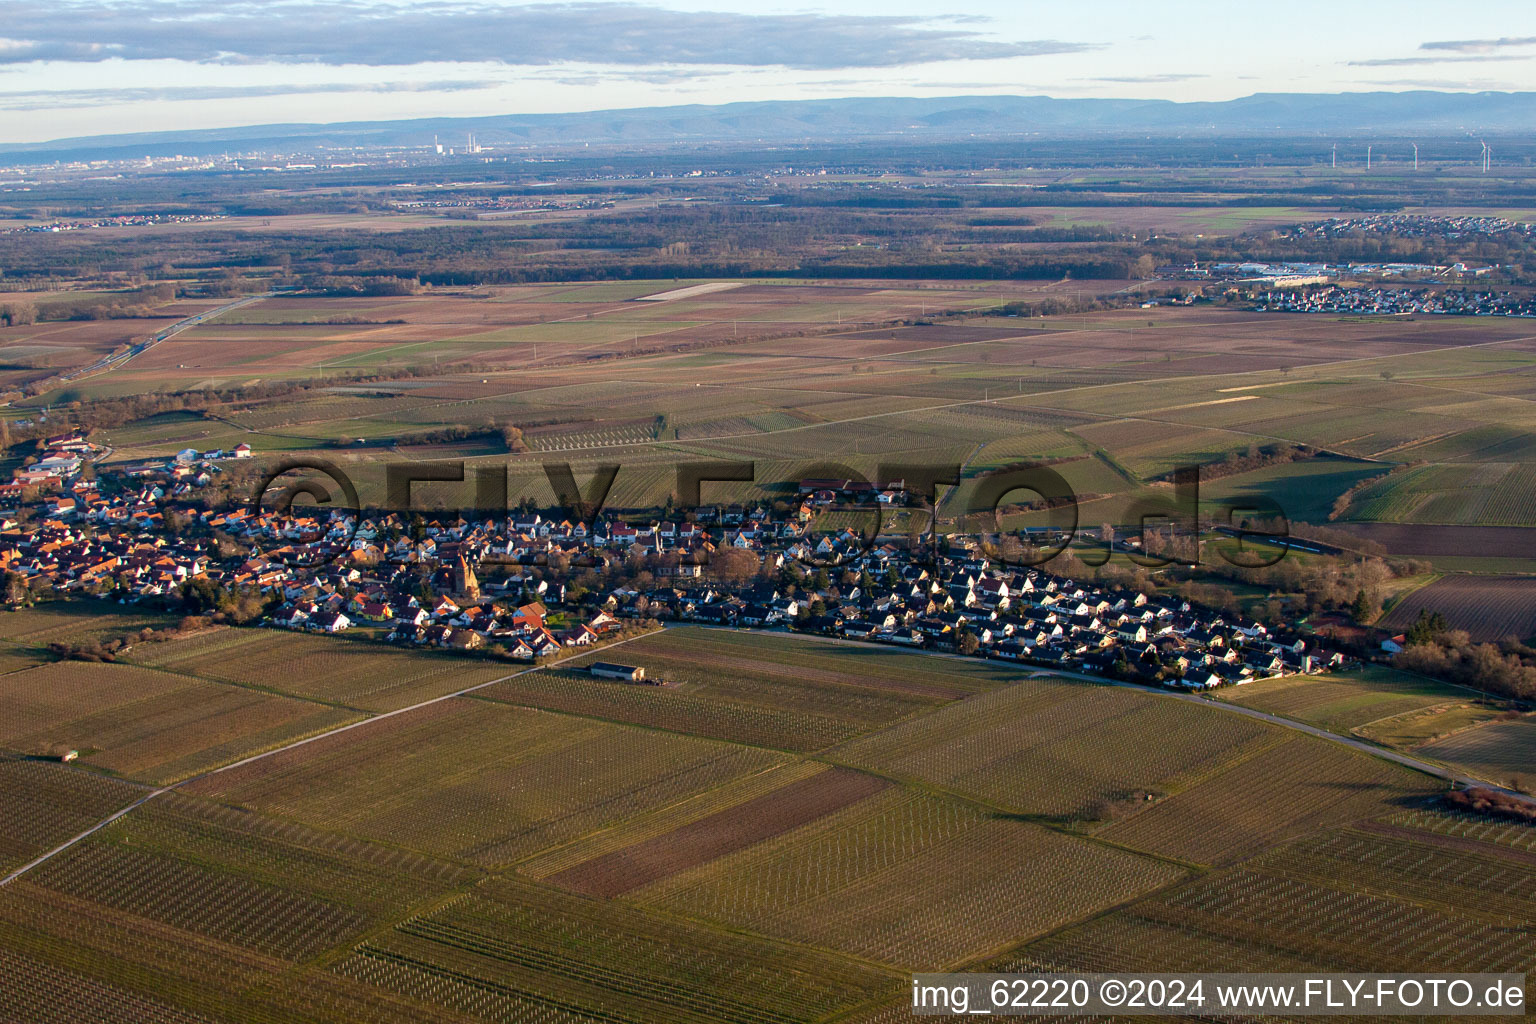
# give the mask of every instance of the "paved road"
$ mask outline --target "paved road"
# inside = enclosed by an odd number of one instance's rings
[[[1196,694],[1116,680],[1079,672],[1021,665],[1031,677],[1062,677],[1135,690],[1165,698],[1193,703],[1256,719],[1342,745],[1370,755],[1390,761],[1461,786],[1494,790],[1536,807],[1536,797],[1487,782],[1435,763],[1364,741],[1334,733],[1288,718]],[[905,649],[896,645],[803,633],[779,628],[770,632],[829,644],[889,650]],[[912,649],[927,656],[975,663],[980,659],[952,653]],[[763,631],[719,626],[703,626],[702,628],[749,634]],[[994,665],[1010,663],[989,660]]]
[[[60,382],[69,382],[110,370],[120,368],[138,355],[174,335],[226,312],[270,297],[274,293],[268,292],[260,295],[243,297],[212,310],[186,318],[164,328],[148,340],[115,356],[109,355],[86,367],[60,375]]]
[[[228,771],[352,730],[474,692],[528,673],[543,670],[592,652],[585,650],[543,665],[534,665],[482,683],[389,712],[382,713],[277,747],[155,789],[87,829],[0,878],[0,886],[6,885],[113,823],[141,805],[188,784]],[[610,650],[646,635],[642,634],[601,646],[600,650]]]

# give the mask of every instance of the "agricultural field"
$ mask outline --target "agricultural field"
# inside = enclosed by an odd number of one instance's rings
[[[0,831],[0,874],[6,873],[133,802],[145,791],[131,784],[51,763],[8,757],[0,760],[0,819],[5,825]]]
[[[1192,913],[1223,922],[1223,939],[1189,939],[1198,957],[1241,957],[1256,934],[1241,923],[1249,905],[1277,938],[1253,966],[1317,963],[1317,946],[1292,947],[1311,907],[1349,899],[1353,911],[1435,922],[1479,949],[1503,893],[1523,900],[1504,861],[1536,850],[1525,832],[1432,811],[1424,801],[1439,787],[1409,771],[1213,707],[1001,665],[736,631],[682,628],[631,641],[624,656],[672,686],[626,686],[547,668],[199,777],[154,798],[0,890],[0,942],[22,982],[0,993],[0,1008],[124,1006],[148,1020],[361,1019],[380,1022],[593,1019],[645,1022],[864,1020],[901,997],[909,970],[988,967],[1007,957],[1091,964],[1095,930],[1113,928],[1131,963],[1160,955]],[[220,628],[133,650],[146,665],[61,663],[0,675],[0,684],[66,668],[121,675],[144,700],[206,688],[336,710],[267,689],[335,648],[370,647],[332,638]],[[25,823],[2,853],[19,863],[146,791],[96,774],[89,754],[81,768],[24,760],[1,763],[49,801],[13,796],[5,812]],[[1256,704],[1285,699],[1290,715],[1341,726],[1401,700],[1439,697],[1392,676],[1292,681],[1296,691],[1253,692]],[[368,675],[398,677],[417,700],[445,693],[427,655],[402,654],[401,668],[332,666],[315,674],[361,704]],[[713,708],[758,708],[773,727],[755,737]],[[822,735],[784,714],[794,709],[839,724]],[[235,664],[258,667],[242,683],[212,681]],[[697,703],[672,707],[645,701],[692,694]]]
[[[1407,751],[1499,718],[1506,713],[1495,702],[1486,700],[1467,700],[1434,705],[1423,709],[1376,720],[1356,728],[1356,734],[1362,738],[1393,748]]]
[[[14,1019],[32,1021],[113,1020],[199,1024],[267,1019],[313,1022],[351,1020],[390,1024],[462,1024],[467,1019],[456,1012],[397,997],[392,993],[313,968],[297,971],[292,964],[126,912],[102,908],[23,881],[0,895],[0,935],[4,935],[6,964],[16,968],[0,998],[0,1007]]]
[[[509,464],[518,495],[549,501],[539,462],[554,455],[574,462],[579,480],[599,461],[623,465],[609,504],[638,509],[666,501],[675,463],[696,458],[755,460],[760,498],[817,461],[836,460],[872,476],[881,460],[922,459],[965,464],[968,475],[1016,461],[1093,456],[1060,468],[1081,495],[1130,494],[1145,478],[1279,442],[1317,446],[1321,457],[1206,481],[1206,512],[1256,495],[1275,500],[1293,519],[1321,524],[1350,486],[1402,462],[1431,460],[1357,494],[1348,515],[1353,526],[1395,522],[1512,526],[1526,524],[1527,454],[1536,430],[1524,400],[1506,393],[1511,373],[1536,366],[1515,323],[1440,318],[1380,322],[1204,309],[1125,310],[1035,318],[976,316],[903,326],[914,310],[983,308],[1011,297],[997,286],[887,287],[873,283],[720,282],[734,287],[639,302],[710,282],[670,280],[609,285],[524,286],[369,299],[270,298],[199,325],[90,385],[155,387],[180,372],[203,384],[286,377],[307,387],[292,395],[220,409],[218,417],[164,415],[106,432],[123,460],[247,440],[260,454],[338,448],[368,501],[384,493],[376,460],[395,456],[394,439],[418,430],[521,428],[527,452],[506,452],[497,436],[465,441],[457,454],[480,465]],[[472,354],[486,367],[472,372],[325,387],[325,374],[408,366]],[[425,488],[449,509],[471,498],[469,484]],[[1122,516],[1128,500],[1084,511],[1095,519]]]
[[[1216,429],[1192,429],[1185,424],[1163,423],[1124,419],[1073,428],[1072,432],[1097,449],[1106,451],[1144,480],[1171,472],[1181,466],[1218,461],[1228,453],[1243,449],[1252,442],[1250,437],[1240,433]]]
[[[177,1021],[246,1020],[252,1012],[278,1012],[281,1019],[433,1020],[392,1008],[379,991],[324,976],[294,984],[299,967],[373,928],[466,889],[480,877],[476,871],[412,853],[351,840],[170,793],[150,802],[0,892],[0,931],[7,954],[19,962],[0,999],[7,1017],[56,995],[64,1006],[83,1005],[88,1019]]]
[[[610,898],[753,845],[803,825],[881,792],[888,784],[877,777],[798,760],[737,779],[718,788],[549,851],[519,865],[518,872],[571,891]]]
[[[154,801],[39,868],[28,881],[59,893],[284,960],[302,961],[478,877],[472,870],[417,855],[356,842],[340,843],[321,833],[258,818],[202,801],[174,795]]]
[[[1532,913],[1521,878],[1528,877],[1530,864],[1517,853],[1489,842],[1462,843],[1431,831],[1369,822],[1357,827],[1331,830],[1281,847],[1243,865],[1213,873],[1076,928],[1066,930],[1002,958],[990,969],[1254,971],[1422,970],[1427,963],[1446,971],[1481,970],[1527,972],[1536,961],[1536,939],[1507,925]]]
[[[1323,457],[1297,461],[1202,482],[1201,492],[1202,510],[1226,520],[1228,510],[1245,508],[1245,502],[1272,501],[1274,506],[1250,505],[1246,507],[1278,507],[1289,520],[1315,524],[1325,524],[1337,498],[1358,482],[1380,473],[1380,465],[1358,460]]]
[[[952,965],[1018,937],[1041,932],[1175,880],[1183,873],[1177,867],[936,798],[893,789],[739,853],[632,891],[629,897],[647,905],[797,941],[826,946],[897,966]]]
[[[910,782],[933,786],[1013,812],[1065,820],[1094,817],[1104,804],[1148,792],[1162,793],[1260,753],[1284,737],[1274,726],[1165,698],[1098,684],[1045,677],[1029,679],[832,749],[826,758]],[[1104,749],[1118,750],[1119,757],[1104,759]]]
[[[80,321],[71,320],[45,321],[29,325],[0,327],[0,386],[12,388],[49,375],[88,365],[120,348],[150,336],[172,325],[188,313],[163,309],[164,315],[131,319]],[[74,293],[74,297],[84,300],[105,297],[105,293]],[[205,308],[218,304],[211,301]]]
[[[43,662],[44,656],[38,651],[7,646],[0,646],[0,675],[35,667]]]
[[[1336,211],[1315,207],[1275,206],[1232,207],[1228,206],[1172,206],[1147,205],[1131,207],[1098,206],[1032,207],[1030,213],[1043,224],[1064,227],[1100,226],[1143,232],[1153,229],[1178,230],[1196,234],[1233,232],[1252,228],[1287,225],[1301,220],[1337,215]]]
[[[187,790],[357,837],[487,866],[503,865],[625,818],[678,801],[781,762],[785,757],[771,752],[458,697],[338,735],[192,784]]]
[[[1406,629],[1416,621],[1421,612],[1440,613],[1454,629],[1465,630],[1475,641],[1494,641],[1510,636],[1523,640],[1536,636],[1536,581],[1524,576],[1467,576],[1455,575],[1441,578],[1408,594],[1391,609],[1381,622],[1383,628]]]
[[[1220,698],[1240,705],[1302,721],[1336,732],[1347,733],[1372,722],[1456,702],[1464,702],[1472,695],[1469,691],[1381,666],[1367,666],[1355,671],[1319,676],[1256,680],[1221,692]]]
[[[31,607],[9,608],[0,613],[0,639],[19,646],[39,648],[54,642],[66,642],[82,645],[137,633],[144,629],[162,629],[177,624],[177,617],[143,608],[126,609],[104,601],[73,600],[45,603]]]
[[[907,969],[1032,964],[1112,968],[1421,969],[1435,933],[1480,962],[1529,969],[1532,950],[1496,914],[1533,915],[1513,880],[1529,867],[1529,832],[1429,810],[1438,781],[1220,708],[992,664],[716,630],[674,629],[627,644],[624,657],[671,685],[638,687],[590,678],[580,660],[535,671],[336,638],[226,628],[134,648],[120,665],[39,665],[43,647],[170,625],[102,604],[80,612],[41,607],[0,614],[6,746],[70,743],[83,751],[78,768],[14,761],[50,779],[4,809],[23,823],[0,855],[18,864],[137,797],[127,780],[187,781],[0,891],[0,944],[23,983],[0,995],[0,1017],[86,1016],[109,1004],[146,1020],[699,1021],[897,1020]],[[73,390],[84,396],[258,380],[306,384],[285,396],[161,414],[103,432],[119,462],[248,440],[262,454],[313,450],[346,465],[367,500],[383,495],[382,461],[421,454],[508,469],[511,495],[552,501],[542,463],[568,460],[583,484],[598,463],[620,463],[609,505],[639,511],[666,501],[678,461],[751,459],[754,485],[706,484],[705,501],[761,501],[828,460],[873,477],[881,461],[960,463],[967,478],[1017,461],[1050,460],[1083,496],[1082,525],[1115,522],[1170,469],[1284,442],[1319,447],[1321,455],[1203,481],[1202,512],[1264,497],[1301,522],[1326,523],[1340,494],[1398,464],[1423,462],[1356,494],[1339,527],[1464,558],[1517,550],[1534,423],[1518,384],[1536,364],[1520,324],[1423,319],[1376,322],[1165,308],[1035,317],[933,315],[1036,294],[1045,286],[747,283],[706,291],[673,280],[439,290],[397,299],[272,298],[218,317]],[[1497,781],[1532,762],[1524,730],[1449,688],[1374,670],[1234,688],[1232,702],[1406,747]],[[1506,569],[1500,581],[1449,577],[1407,596],[1385,623],[1427,608],[1518,633],[1525,583]],[[210,775],[242,754],[486,683],[491,686]],[[421,486],[423,504],[458,508],[472,486]],[[410,434],[450,427],[482,431],[450,446],[412,442]],[[66,713],[111,678],[123,679],[88,717]],[[473,371],[424,372],[431,359],[475,359]],[[341,374],[415,372],[365,383]]]
[[[1524,853],[1536,853],[1536,829],[1527,823],[1495,819],[1454,809],[1438,808],[1411,811],[1384,819],[1383,826],[1406,828],[1447,837],[1451,840],[1448,846],[1476,851],[1485,851],[1484,843]]]
[[[697,628],[669,630],[626,644],[624,657],[645,666],[650,680],[665,680],[665,686],[635,686],[589,677],[583,665],[603,655],[579,657],[556,668],[523,674],[477,692],[480,697],[796,752],[815,751],[930,710],[979,690],[1004,685],[1006,674],[986,666],[932,665],[932,659],[899,652],[844,648],[809,640],[783,638],[766,645],[760,636]]]
[[[1277,861],[1288,874],[1348,887],[1385,890],[1418,902],[1452,908],[1469,915],[1492,919],[1524,919],[1536,914],[1536,900],[1524,881],[1528,879],[1530,861],[1514,851],[1445,842],[1432,834],[1381,821],[1370,821],[1356,827],[1312,835],[1297,841],[1282,851],[1256,858],[1254,866],[1261,871]]]
[[[16,1019],[48,1024],[68,1024],[72,1021],[99,1019],[163,1022],[167,1024],[201,1024],[204,1018],[182,1011],[161,1001],[140,996],[128,990],[99,982],[87,976],[8,951],[0,951],[0,967],[8,981],[7,990],[0,997],[0,1011]]]
[[[677,515],[680,463],[750,461],[749,480],[705,483],[701,500],[793,512],[806,477],[888,477],[959,467],[933,510],[880,509],[881,530],[897,546],[923,526],[949,539],[990,471],[1046,462],[1079,496],[1078,529],[1135,533],[1148,499],[1170,506],[1170,470],[1204,466],[1195,516],[1211,524],[1231,508],[1276,507],[1343,552],[1293,552],[1272,572],[1136,567],[1124,544],[1097,575],[1107,588],[1230,606],[1215,630],[1306,611],[1370,651],[1381,638],[1344,616],[1358,584],[1393,635],[1429,609],[1485,638],[1536,638],[1536,336],[1528,316],[1271,314],[1211,266],[1225,260],[1406,258],[1497,265],[1481,283],[1520,296],[1536,281],[1530,226],[1402,224],[1393,213],[1331,237],[1316,221],[1381,210],[1533,220],[1533,142],[1504,133],[1494,168],[1473,169],[1474,138],[1423,136],[1425,170],[1381,135],[1369,174],[1343,139],[1337,167],[1317,137],[1186,139],[956,136],[967,112],[909,125],[899,145],[810,135],[789,150],[704,136],[667,153],[668,120],[561,142],[548,120],[494,130],[486,155],[346,139],[316,166],[192,161],[40,161],[38,146],[12,146],[20,175],[0,194],[0,471],[46,453],[48,435],[91,427],[102,496],[140,490],[114,469],[247,441],[257,458],[224,462],[164,504],[240,503],[249,484],[290,454],[341,466],[370,507],[386,503],[388,465],[423,459],[464,476],[409,490],[422,515],[469,513],[485,474],[503,473],[511,503],[558,508],[546,468],[566,467],[582,489],[617,465],[604,510],[635,524]],[[0,879],[0,947],[0,1022],[11,1024],[887,1024],[903,1020],[915,970],[1513,971],[1536,977],[1536,824],[1451,807],[1445,780],[1386,759],[1401,753],[1529,791],[1536,757],[1536,717],[1525,707],[1380,666],[1177,695],[1034,666],[802,635],[676,625],[538,664],[378,643],[388,625],[359,621],[341,637],[225,626],[254,596],[238,592],[239,610],[205,627],[101,599],[0,610]],[[550,629],[569,630],[620,587],[738,588],[727,558],[702,580],[662,575],[663,558],[602,564],[551,556],[474,567],[486,592],[510,604],[529,578],[576,592],[550,604]],[[43,533],[30,488],[5,515],[3,563],[37,583],[91,586]],[[304,583],[374,598],[378,574],[425,599],[416,569],[361,556],[361,578],[324,568]],[[213,213],[209,223],[47,226],[100,211]],[[242,541],[169,513],[148,528],[240,558]],[[750,602],[821,585],[765,566]],[[824,605],[845,617],[871,602],[835,572]],[[649,686],[592,677],[597,659],[644,666]],[[1036,525],[1068,510],[1013,503],[1005,525]],[[811,516],[812,532],[859,525],[856,509]],[[475,559],[478,540],[437,534],[438,552]],[[1211,276],[1157,271],[1198,254]],[[1210,536],[1200,557],[1213,564],[1238,541]],[[902,572],[917,607],[931,579]],[[1431,288],[1485,285],[1447,272]]]
[[[0,677],[0,745],[25,754],[48,753],[62,749],[77,748],[83,763],[136,780],[160,783],[176,781],[253,753],[344,724],[362,716],[324,705],[129,665],[58,661]]]
[[[1417,802],[1442,787],[1429,777],[1307,735],[1291,737],[1264,753],[1233,766],[1094,834],[1118,844],[1195,863],[1218,864],[1256,853],[1277,841],[1325,826],[1372,817],[1393,808]]]
[[[505,663],[480,662],[446,654],[405,650],[364,641],[269,630],[222,628],[133,651],[134,662],[164,670],[283,694],[336,706],[370,712],[389,711],[493,680],[516,670]]]
[[[1431,561],[1449,571],[1460,571],[1493,575],[1518,573],[1527,575],[1536,574],[1536,527],[1475,527],[1338,521],[1329,527],[1355,537],[1381,544],[1394,554]]]
[[[418,295],[376,298],[271,297],[206,320],[161,342],[111,376],[155,387],[219,384],[259,378],[301,380],[339,371],[387,371],[429,363],[470,360],[488,366],[556,366],[593,357],[682,351],[743,340],[823,333],[841,326],[881,324],[939,310],[991,307],[1038,292],[1040,284],[947,284],[920,290],[887,287],[881,283],[695,282],[665,281],[432,290]],[[43,344],[22,334],[17,343]]]
[[[1462,767],[1478,776],[1503,785],[1529,789],[1536,781],[1536,719],[1526,717],[1513,720],[1494,721],[1455,733],[1448,737],[1416,748],[1416,753]]]
[[[1359,492],[1352,503],[1349,515],[1363,520],[1423,524],[1460,524],[1486,526],[1536,526],[1536,464],[1492,461],[1488,462],[1425,465],[1406,470]]]
[[[510,880],[497,880],[431,914],[404,921],[392,931],[367,942],[332,968],[336,972],[440,1005],[496,1019],[536,1019],[540,1008],[553,1019],[554,1008],[595,1015],[571,1018],[700,1024],[817,1021],[888,991],[900,981],[895,973],[833,954],[744,934],[734,934],[645,910],[589,900]]]

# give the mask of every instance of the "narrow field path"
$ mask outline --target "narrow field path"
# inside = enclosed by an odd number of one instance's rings
[[[155,789],[76,835],[0,878],[0,886],[4,886],[110,825],[141,805],[188,784],[286,752],[336,735],[471,693],[526,674],[547,669],[592,652],[585,651],[541,665],[534,665],[500,677],[392,711],[377,714],[264,751]],[[641,634],[596,648],[606,651],[650,634]]]

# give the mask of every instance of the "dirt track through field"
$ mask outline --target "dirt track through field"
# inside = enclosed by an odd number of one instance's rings
[[[665,833],[593,859],[548,877],[545,881],[579,893],[606,898],[614,897],[789,831],[874,795],[889,785],[885,780],[848,769],[833,769],[804,779]]]
[[[275,763],[282,764],[291,753],[302,748],[311,748],[305,753],[312,753],[316,745],[381,721],[401,718],[419,710],[442,705],[438,712],[445,710],[455,699],[522,675],[554,667],[572,658],[557,659],[546,666],[533,666],[399,709],[382,713],[336,727],[201,773],[153,790],[131,804],[0,878],[0,886],[5,886],[96,833],[148,801],[211,777],[233,772],[232,778],[239,779],[244,768],[271,758],[281,758]],[[605,651],[627,644],[646,634],[640,634],[605,645]]]

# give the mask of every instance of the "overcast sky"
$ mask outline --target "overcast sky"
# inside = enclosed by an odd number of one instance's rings
[[[1256,93],[1437,89],[1462,91],[1536,90],[1536,5],[1527,0],[1460,2],[1297,0],[1260,6],[1198,0],[1056,0],[971,3],[964,15],[936,16],[934,2],[835,0],[804,7],[726,0],[547,3],[339,0],[310,3],[235,0],[0,0],[0,137],[13,143],[92,134],[297,121],[333,121],[546,112],[760,99],[997,94],[1220,100]]]

